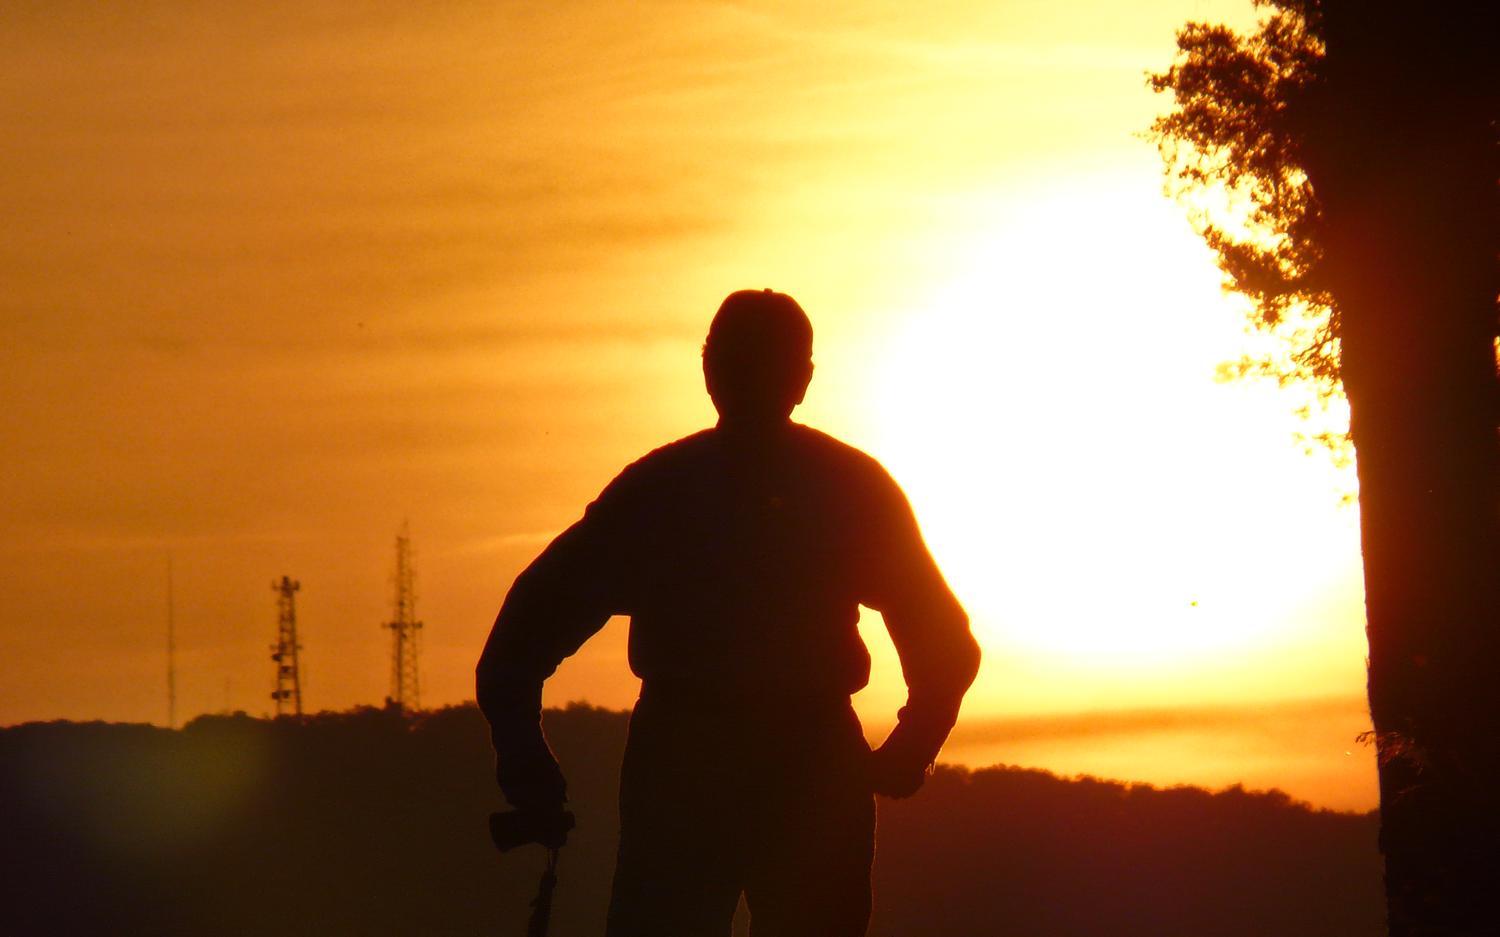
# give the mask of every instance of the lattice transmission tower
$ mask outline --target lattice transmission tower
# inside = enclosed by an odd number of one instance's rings
[[[290,709],[298,718],[303,714],[299,658],[300,644],[297,637],[294,595],[301,583],[283,575],[280,580],[272,582],[272,588],[277,594],[278,618],[278,642],[271,646],[271,658],[276,665],[276,687],[271,696],[276,705],[276,715],[281,716]]]
[[[382,626],[392,631],[392,651],[390,693],[386,703],[406,711],[420,710],[419,653],[419,634],[423,626],[415,617],[415,576],[408,522],[404,523],[396,539],[396,565],[394,577],[394,619]]]

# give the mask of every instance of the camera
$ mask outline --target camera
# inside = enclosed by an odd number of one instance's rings
[[[502,852],[527,844],[536,843],[551,849],[558,849],[565,843],[568,832],[575,827],[575,818],[571,812],[559,808],[549,810],[521,809],[492,813],[489,818],[490,835],[495,846]]]

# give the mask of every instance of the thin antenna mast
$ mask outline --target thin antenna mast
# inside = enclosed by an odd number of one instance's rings
[[[176,677],[175,656],[176,652],[175,637],[175,602],[173,576],[173,558],[169,552],[167,559],[166,594],[167,602],[167,685],[168,719],[169,728],[176,729]]]

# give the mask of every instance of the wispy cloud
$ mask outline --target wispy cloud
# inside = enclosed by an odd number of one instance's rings
[[[1355,726],[1369,718],[1366,701],[1356,697],[1339,697],[1236,706],[1185,706],[1169,708],[1119,709],[1004,718],[964,718],[951,736],[951,744],[958,746],[995,744],[1018,741],[1069,740],[1162,733],[1223,730],[1267,732],[1292,727],[1301,720],[1348,717]]]

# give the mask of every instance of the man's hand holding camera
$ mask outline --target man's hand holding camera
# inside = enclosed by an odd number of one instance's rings
[[[506,746],[506,756],[496,761],[496,778],[502,792],[514,810],[490,815],[490,832],[495,844],[502,852],[529,843],[537,843],[551,849],[558,849],[566,842],[567,834],[575,825],[574,815],[566,809],[566,781],[555,758],[545,742],[539,728],[534,733],[526,732],[514,746]]]

